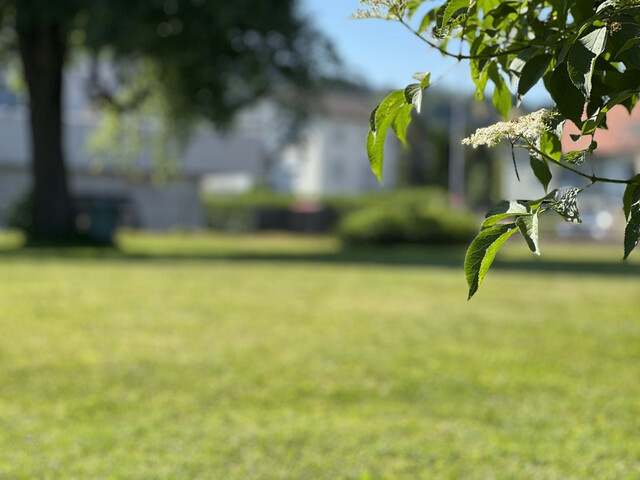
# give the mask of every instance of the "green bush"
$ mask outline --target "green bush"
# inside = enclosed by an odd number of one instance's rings
[[[445,191],[430,189],[421,189],[388,193],[371,196],[369,205],[346,214],[341,220],[337,228],[337,234],[344,243],[355,245],[408,244],[464,244],[472,240],[477,230],[477,221],[473,214],[465,210],[452,210],[447,205]]]
[[[477,221],[469,211],[451,210],[448,206],[446,190],[430,187],[370,193],[356,196],[350,195],[328,197],[318,202],[318,207],[332,211],[332,219],[337,218],[337,227],[333,229],[344,242],[352,244],[437,243],[468,243],[476,233]],[[233,232],[250,232],[262,229],[265,218],[286,215],[296,209],[299,202],[292,196],[262,191],[238,195],[215,195],[204,198],[207,226],[212,229]]]
[[[205,211],[205,220],[207,228],[230,232],[251,232],[257,230],[257,220],[258,210],[289,210],[294,204],[293,197],[262,191],[256,191],[238,195],[212,195],[205,198],[203,202]]]

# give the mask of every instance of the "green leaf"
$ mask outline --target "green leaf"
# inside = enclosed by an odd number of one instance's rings
[[[372,113],[370,121],[371,128],[367,137],[367,152],[372,169],[374,173],[381,182],[382,176],[385,138],[388,128],[393,125],[397,128],[396,135],[401,129],[402,125],[395,122],[397,116],[403,106],[407,106],[403,90],[396,90],[387,96],[383,101]],[[407,126],[408,122],[403,126]]]
[[[616,51],[616,55],[619,55],[630,49],[634,47],[640,43],[640,37],[634,37],[627,39],[623,45]],[[640,28],[638,28],[637,31],[640,32]]]
[[[540,151],[557,161],[560,161],[562,154],[562,150],[561,139],[552,131],[548,131],[543,133],[540,140]]]
[[[592,82],[591,80],[596,59],[605,49],[607,37],[607,27],[601,27],[578,39],[573,45],[569,51],[567,62],[567,68],[571,80],[576,87],[585,93],[586,98],[591,97]]]
[[[577,195],[580,190],[576,188],[571,188],[566,190],[564,194],[555,202],[550,203],[550,207],[560,215],[568,222],[573,223],[581,223],[579,212],[577,206]]]
[[[552,174],[549,167],[546,159],[541,157],[537,155],[530,155],[530,165],[536,177],[540,181],[546,193],[549,184],[552,178]]]
[[[515,201],[503,200],[492,206],[485,216],[485,219],[481,227],[483,229],[489,228],[498,222],[504,219],[512,216],[527,215],[531,215],[531,209],[528,203],[523,201]]]
[[[596,11],[596,13],[600,13],[605,9],[610,7],[618,3],[618,0],[606,0],[600,4]]]
[[[579,151],[571,151],[564,155],[563,160],[568,163],[576,165],[580,165],[584,163],[586,156],[586,150]]]
[[[403,90],[397,90],[390,93],[372,113],[370,117],[370,130],[367,137],[367,151],[371,167],[374,173],[381,182],[382,178],[384,147],[388,128],[392,127],[397,137],[402,143],[406,143],[406,132],[411,119],[411,111],[414,107],[419,113],[422,100],[422,91],[429,86],[430,78],[430,72],[415,75],[415,78],[421,82],[411,84]]]
[[[628,258],[629,255],[636,246],[640,237],[640,184],[632,183],[626,187],[623,197],[623,207],[625,218],[627,222],[625,229],[624,240],[624,259]],[[631,180],[640,181],[640,175],[637,175]]]
[[[503,77],[501,76],[495,63],[489,65],[488,74],[495,86],[492,98],[493,103],[500,115],[507,121],[509,111],[511,107],[511,94]]]
[[[531,47],[526,49],[521,52],[513,59],[509,65],[508,69],[510,76],[511,86],[515,87],[519,78],[520,78],[522,70],[531,56],[537,51],[536,49]]]
[[[640,183],[630,183],[625,190],[623,197],[623,209],[627,223],[625,228],[624,241],[624,259],[628,258],[629,255],[636,246],[640,237]],[[635,182],[640,182],[640,174],[630,179]]]
[[[602,123],[606,118],[606,114],[610,109],[619,104],[621,104],[630,98],[637,96],[637,91],[631,90],[626,90],[620,92],[615,95],[601,108],[599,110],[597,114],[591,117],[584,122],[581,128],[581,134],[583,135],[592,134]]]
[[[518,228],[515,223],[496,225],[481,231],[478,236],[474,239],[466,253],[464,265],[465,274],[469,290],[469,300],[477,291],[493,261],[500,247]]]
[[[398,139],[404,144],[406,144],[406,136],[407,128],[411,120],[411,116],[412,106],[407,104],[406,104],[399,108],[394,118],[391,126]]]
[[[548,54],[542,54],[533,57],[526,62],[521,71],[517,92],[518,96],[518,104],[521,99],[543,76],[549,66],[552,59],[552,56]]]
[[[493,17],[492,26],[497,29],[500,29],[504,22],[512,19],[518,17],[518,8],[521,2],[509,1],[502,1],[497,6],[487,13],[487,16]]]
[[[422,95],[422,90],[419,84],[415,83],[407,86],[404,91],[405,100],[408,104],[412,105],[419,113],[421,105]]]
[[[421,88],[424,89],[430,86],[430,72],[420,72],[422,73],[417,73],[413,75],[413,78],[419,81],[420,83]]]
[[[629,183],[626,188],[623,197],[623,209],[626,221],[628,220],[630,215],[631,209],[632,206],[640,202],[640,184],[634,183]],[[640,175],[637,175],[631,180],[640,182]]]
[[[421,82],[408,85],[404,90],[405,100],[408,104],[414,107],[418,113],[420,113],[422,101],[423,94],[423,90],[429,86],[430,78],[430,73],[426,72],[428,73],[414,75],[414,79],[415,78]]]
[[[482,100],[484,97],[484,92],[488,79],[488,70],[479,70],[479,62],[476,60],[471,60],[470,63],[471,68],[472,78],[476,87],[475,93],[474,95],[477,100]]]
[[[624,255],[623,259],[627,259],[632,250],[636,247],[640,238],[640,205],[636,204],[632,205],[630,211],[630,216],[627,224],[625,228],[624,241]]]
[[[447,26],[456,13],[464,9],[466,11],[468,9],[470,2],[469,0],[448,0],[445,4],[444,12],[441,21],[437,25],[440,29]]]
[[[534,213],[533,215],[521,216],[516,219],[516,224],[524,238],[531,251],[540,256],[538,238],[539,240],[539,227],[538,214]]]
[[[558,190],[554,188],[554,190],[550,192],[542,198],[534,200],[527,201],[532,211],[535,211],[539,209],[543,203],[549,204],[557,201],[557,196]]]
[[[564,117],[571,120],[578,125],[581,125],[581,118],[583,111],[585,99],[583,95],[570,79],[566,63],[563,63],[556,66],[547,83],[547,88],[559,111]]]

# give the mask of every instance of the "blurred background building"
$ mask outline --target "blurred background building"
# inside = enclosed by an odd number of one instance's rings
[[[149,147],[132,152],[125,169],[116,161],[105,162],[92,152],[89,145],[91,136],[99,127],[100,115],[85,92],[86,70],[80,68],[65,74],[64,138],[63,144],[68,164],[71,189],[74,197],[98,206],[118,206],[126,209],[124,224],[145,229],[165,229],[174,227],[199,228],[204,226],[201,197],[208,194],[239,194],[260,187],[309,199],[317,199],[330,194],[351,194],[379,188],[380,184],[370,170],[364,146],[369,126],[369,116],[377,98],[369,91],[326,91],[312,101],[292,132],[278,103],[268,98],[240,111],[231,128],[223,131],[206,124],[198,125],[190,135],[174,171],[161,183],[155,182],[153,154]],[[28,111],[22,98],[14,94],[5,86],[0,93],[0,225],[6,225],[14,205],[27,195],[30,189],[30,167]],[[384,188],[393,187],[400,145],[391,138],[386,149]],[[123,140],[114,136],[114,143]]]

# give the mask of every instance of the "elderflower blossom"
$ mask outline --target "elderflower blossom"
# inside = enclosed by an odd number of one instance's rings
[[[376,18],[388,18],[392,16],[397,16],[399,12],[403,12],[406,6],[407,0],[361,0],[360,3],[363,7],[358,9],[351,17],[355,19]]]
[[[542,109],[537,111],[513,120],[506,122],[499,122],[488,127],[478,129],[473,135],[462,140],[462,144],[471,145],[475,148],[482,145],[493,146],[498,145],[504,137],[512,142],[520,139],[524,139],[530,142],[534,142],[538,140],[544,132],[550,129],[548,122],[551,120],[554,114],[550,110]]]

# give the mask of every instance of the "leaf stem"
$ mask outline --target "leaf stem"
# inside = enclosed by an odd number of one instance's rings
[[[543,152],[538,149],[527,140],[525,139],[528,145],[512,145],[512,147],[523,148],[534,152],[560,167],[565,169],[575,174],[587,179],[592,183],[601,182],[605,183],[624,184],[628,185],[631,184],[640,184],[640,180],[632,178],[627,180],[616,179],[596,176],[595,174],[590,175],[568,165],[567,165]]]
[[[516,162],[515,155],[515,151],[514,149],[515,145],[515,141],[510,139],[511,147],[511,152],[513,164],[516,176],[518,181],[521,182]]]
[[[398,21],[417,37],[431,47],[437,50],[442,54],[449,57],[457,59],[459,61],[467,59],[468,60],[490,58],[496,58],[504,55],[508,55],[514,53],[518,53],[531,47],[531,45],[524,45],[520,47],[504,50],[497,51],[499,52],[474,55],[467,55],[460,53],[452,53],[426,38],[417,31],[412,28],[404,19],[398,16]]]

